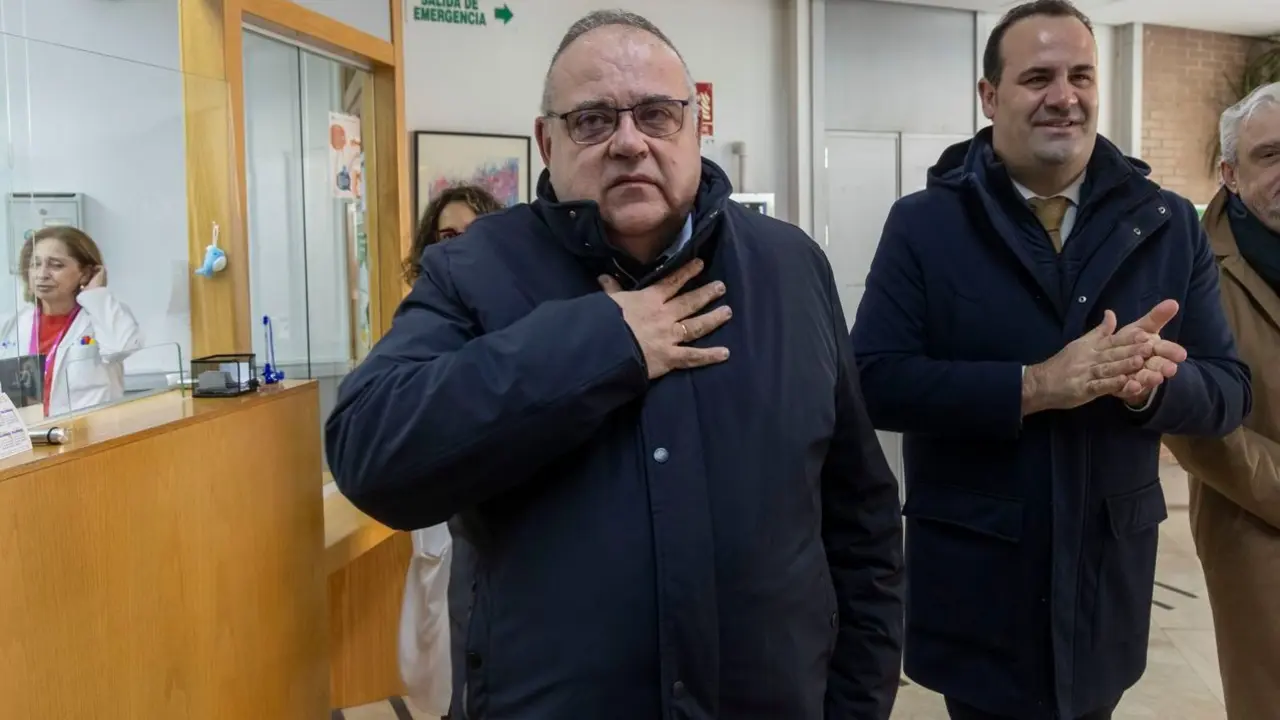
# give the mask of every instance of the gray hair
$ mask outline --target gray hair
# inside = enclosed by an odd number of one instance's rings
[[[1223,161],[1232,166],[1238,163],[1238,144],[1240,127],[1260,109],[1267,106],[1280,104],[1280,82],[1275,82],[1256,89],[1243,99],[1223,112],[1220,121],[1220,139]]]
[[[636,13],[620,9],[593,11],[572,24],[563,37],[551,60],[545,77],[541,106],[541,115],[551,114],[551,76],[556,63],[565,50],[580,37],[593,30],[610,26],[620,26],[645,32],[655,37],[672,50],[681,61],[684,68],[690,97],[695,93],[695,82],[687,64],[679,51],[667,36],[655,25],[644,17]]]

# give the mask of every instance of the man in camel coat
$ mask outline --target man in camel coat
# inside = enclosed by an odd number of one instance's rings
[[[1260,88],[1223,114],[1221,125],[1224,185],[1202,219],[1219,265],[1222,301],[1237,341],[1239,356],[1252,368],[1253,410],[1242,427],[1222,438],[1168,437],[1165,442],[1190,475],[1192,530],[1205,575],[1212,607],[1228,716],[1233,720],[1273,718],[1280,714],[1280,359],[1280,82]]]

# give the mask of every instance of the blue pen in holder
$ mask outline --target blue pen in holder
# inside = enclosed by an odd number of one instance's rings
[[[265,338],[266,342],[267,358],[264,366],[263,375],[264,383],[268,385],[277,383],[283,380],[285,376],[284,372],[276,367],[275,363],[273,333],[272,324],[269,316],[264,315],[263,320]]]

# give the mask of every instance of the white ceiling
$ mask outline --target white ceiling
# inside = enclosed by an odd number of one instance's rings
[[[1140,22],[1243,35],[1262,36],[1280,34],[1280,0],[1077,0],[1076,5],[1097,24],[1120,24]],[[926,5],[1000,14],[1020,3],[1007,0],[884,0],[890,2]]]

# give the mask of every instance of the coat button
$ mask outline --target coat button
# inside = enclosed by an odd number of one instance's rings
[[[1141,236],[1142,232],[1140,228],[1135,227],[1133,230],[1133,234],[1136,236]]]
[[[572,210],[570,211],[569,212],[569,217],[572,219],[576,219],[577,215],[576,211]]]
[[[653,452],[653,459],[660,464],[667,462],[669,458],[669,452],[666,448],[660,447]]]
[[[1162,215],[1166,214],[1167,212],[1167,208],[1161,205],[1158,209],[1158,213]]]
[[[672,690],[674,696],[678,699],[684,697],[686,689],[685,684],[681,681],[677,681],[673,683]]]
[[[1077,302],[1081,304],[1083,304],[1087,302],[1087,297],[1083,295],[1082,295],[1077,298]]]

